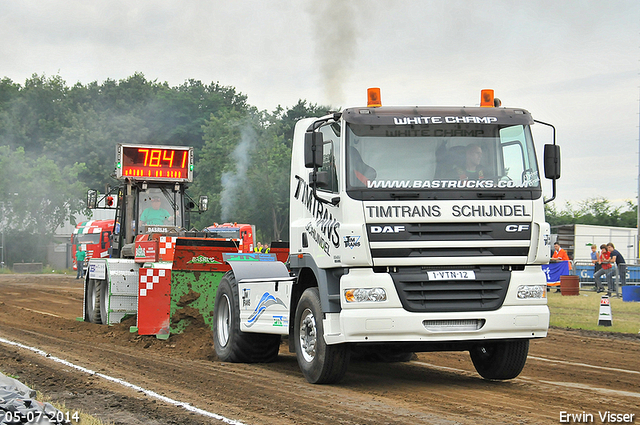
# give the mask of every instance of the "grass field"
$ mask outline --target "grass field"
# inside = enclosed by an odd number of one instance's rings
[[[610,298],[612,316],[612,326],[598,326],[601,296],[603,294],[597,294],[591,290],[581,290],[578,296],[563,296],[552,289],[548,294],[548,305],[551,313],[550,320],[550,325],[556,327],[636,334],[640,333],[640,302],[623,302],[621,298]]]

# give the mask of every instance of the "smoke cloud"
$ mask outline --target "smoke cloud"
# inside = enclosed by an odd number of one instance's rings
[[[316,56],[319,61],[321,76],[325,94],[329,103],[336,106],[344,104],[345,100],[343,85],[353,68],[357,46],[357,20],[356,9],[359,2],[338,0],[308,3],[307,10],[310,16],[314,33],[314,40],[316,44]]]
[[[237,196],[248,183],[247,171],[250,165],[250,155],[256,144],[257,138],[257,132],[249,125],[244,125],[241,129],[241,140],[234,150],[231,156],[235,165],[235,170],[223,173],[221,177],[222,190],[220,195],[221,215],[222,222],[231,221],[235,211]]]

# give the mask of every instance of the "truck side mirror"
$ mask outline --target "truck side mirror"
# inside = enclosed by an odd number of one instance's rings
[[[561,172],[560,150],[560,146],[556,145],[546,144],[544,147],[544,158],[545,178],[555,180],[560,178]]]
[[[93,209],[97,208],[97,190],[93,190],[89,189],[87,193],[87,208],[89,209]]]
[[[106,247],[107,242],[108,244],[110,232],[106,231],[101,233],[101,249],[105,249]]]
[[[201,195],[199,198],[199,210],[202,211],[207,211],[208,209],[208,196],[204,195]]]
[[[322,133],[309,131],[305,133],[304,153],[305,167],[308,168],[318,168],[323,166],[323,137]]]
[[[311,172],[309,175],[309,182],[316,187],[322,189],[330,187],[329,180],[329,173],[326,171],[319,171],[315,172]]]

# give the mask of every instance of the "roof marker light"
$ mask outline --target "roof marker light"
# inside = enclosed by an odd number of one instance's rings
[[[367,95],[368,99],[367,106],[370,107],[380,107],[382,106],[381,101],[380,88],[369,88],[367,91]]]
[[[492,89],[485,89],[481,90],[481,101],[480,106],[483,107],[494,107],[494,90]]]

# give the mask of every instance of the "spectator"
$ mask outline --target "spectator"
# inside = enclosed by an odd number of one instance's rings
[[[611,279],[611,273],[613,272],[612,265],[610,261],[610,253],[608,252],[607,245],[603,244],[600,246],[601,252],[599,258],[599,262],[601,265],[601,269],[594,273],[594,277],[596,288],[596,292],[599,293],[604,292],[604,288],[600,280],[601,275],[605,275],[606,277],[609,290],[610,291],[612,286]]]
[[[597,245],[595,244],[591,244],[591,260],[592,264],[594,267],[594,275],[601,267],[601,265],[598,260],[599,255],[598,254],[597,249]]]
[[[84,251],[81,246],[76,253],[77,274],[76,279],[84,278],[84,262],[86,258],[86,251]]]
[[[619,287],[620,286],[624,286],[626,283],[626,265],[625,260],[618,250],[616,250],[613,243],[609,242],[607,245],[607,249],[610,254],[610,260],[611,264],[616,264],[620,283]],[[615,293],[617,297],[618,292],[613,284],[609,290],[610,293],[612,288]],[[612,276],[612,284],[614,279],[614,276]]]
[[[568,262],[569,270],[572,270],[572,265],[570,260],[565,250],[561,248],[560,244],[556,241],[554,244],[554,252],[551,259],[550,258],[550,262],[555,262],[566,261]]]

